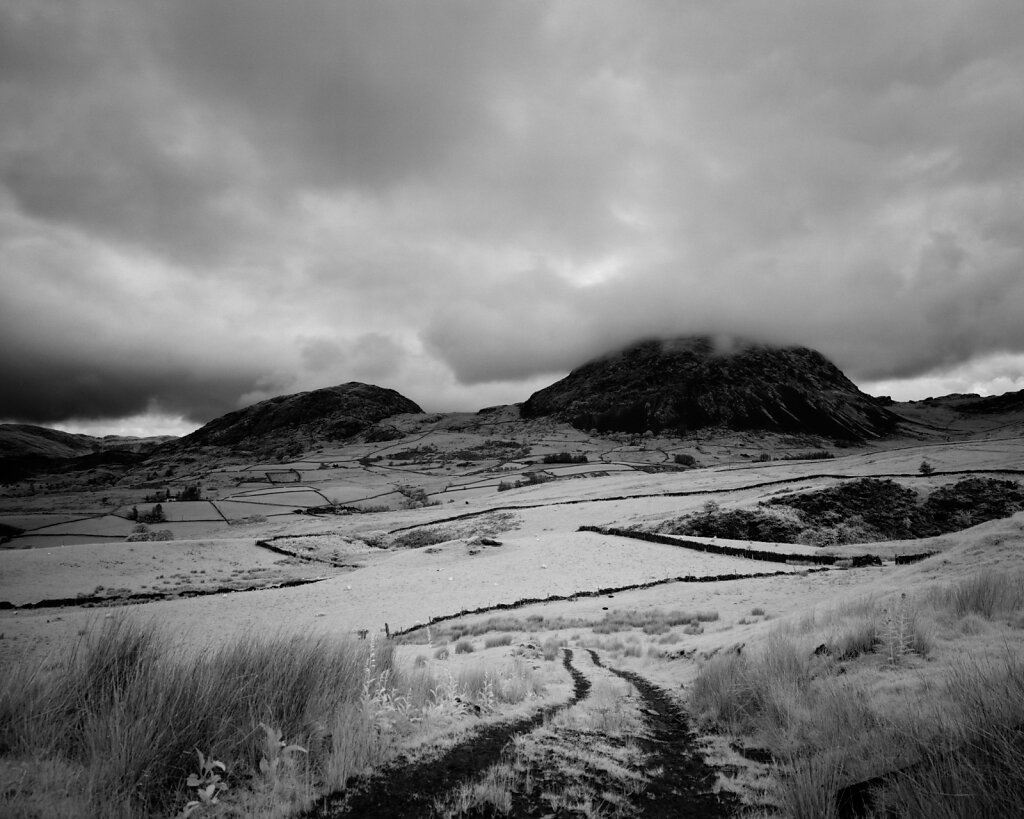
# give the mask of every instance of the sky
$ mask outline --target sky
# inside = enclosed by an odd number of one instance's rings
[[[956,392],[995,394],[1024,388],[1024,4],[1017,0],[549,0],[88,0],[0,0],[0,419],[100,434],[182,434],[217,416],[267,397],[353,381],[394,388],[429,411],[467,411],[521,400],[590,358],[642,338],[717,333],[818,348],[866,391],[905,400]]]

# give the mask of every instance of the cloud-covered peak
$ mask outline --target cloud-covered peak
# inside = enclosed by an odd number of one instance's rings
[[[0,305],[3,389],[0,418],[42,422],[163,412],[200,422],[267,394],[360,380],[395,388],[430,409],[468,408],[521,399],[549,377],[636,338],[722,332],[816,347],[858,380],[908,390],[930,378],[967,389],[1020,388],[1024,348],[1024,162],[1021,31],[1024,11],[1018,0],[943,0],[927,5],[810,2],[689,4],[588,2],[312,2],[284,5],[266,0],[99,0],[85,5],[16,0],[0,8],[0,258],[5,293]]]

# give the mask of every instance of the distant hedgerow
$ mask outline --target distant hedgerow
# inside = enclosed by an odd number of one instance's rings
[[[543,456],[542,462],[546,464],[580,464],[588,462],[588,457],[584,454],[575,454],[567,452],[560,452],[558,453],[550,453]]]

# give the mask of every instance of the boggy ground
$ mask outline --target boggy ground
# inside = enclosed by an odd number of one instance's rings
[[[110,538],[117,521],[91,524],[102,538],[84,545],[53,545],[62,532],[36,533],[34,543],[50,547],[0,551],[0,600],[14,605],[90,593],[99,585],[129,593],[192,583],[218,592],[133,605],[0,610],[0,658],[9,668],[40,655],[58,656],[109,614],[141,623],[160,622],[178,645],[229,646],[247,633],[342,635],[410,631],[394,644],[397,663],[442,677],[468,659],[496,669],[522,645],[553,640],[573,651],[572,667],[591,681],[591,693],[571,707],[517,735],[509,746],[503,738],[503,754],[481,769],[459,766],[442,788],[427,761],[415,790],[430,793],[429,810],[441,815],[673,815],[655,813],[696,781],[711,810],[805,816],[780,796],[779,784],[800,771],[801,747],[796,737],[769,734],[745,712],[733,717],[697,707],[694,690],[722,657],[757,657],[780,634],[793,644],[802,677],[767,707],[809,730],[825,730],[797,717],[836,685],[855,680],[851,701],[870,703],[874,721],[933,702],[942,716],[954,713],[946,692],[950,671],[969,663],[996,664],[1008,653],[1019,657],[1024,617],[1010,604],[987,614],[951,614],[925,600],[933,590],[946,588],[983,570],[1013,576],[1024,564],[1024,515],[926,539],[829,547],[840,558],[870,551],[882,559],[882,566],[811,571],[800,563],[774,564],[577,531],[582,526],[651,529],[686,514],[700,513],[709,499],[722,509],[754,509],[760,501],[862,477],[887,477],[922,495],[969,474],[1014,479],[1024,460],[1021,424],[1013,419],[985,418],[985,428],[946,428],[832,453],[833,459],[759,461],[761,455],[797,454],[828,445],[736,434],[700,440],[594,437],[555,425],[531,428],[529,437],[512,420],[463,418],[456,430],[450,420],[405,419],[405,438],[343,450],[311,452],[293,464],[302,482],[287,487],[259,483],[263,464],[175,464],[179,475],[204,481],[223,516],[217,521],[171,521],[180,531],[170,543],[131,543]],[[928,650],[893,650],[894,614],[903,595],[918,604]],[[67,495],[8,497],[2,503],[22,529],[38,516],[58,513]],[[913,748],[898,760],[848,762],[831,790],[913,763]],[[388,754],[370,767],[391,764],[386,777],[410,776],[431,755],[390,740]],[[715,765],[691,776],[665,761],[663,750],[684,741]],[[814,653],[819,646],[842,642],[855,623],[871,621],[858,655],[846,659]],[[226,579],[318,579],[304,587],[225,592]],[[302,559],[291,559],[256,546],[258,540],[304,535]],[[325,500],[364,507],[356,514],[307,514]],[[544,453],[588,454],[589,463],[539,464]],[[134,503],[130,489],[110,490],[108,515]],[[811,545],[756,544],[756,549],[821,554]],[[554,479],[501,490],[541,467]],[[79,524],[37,517],[48,526],[70,527],[68,538],[88,537]],[[674,454],[693,453],[701,467],[675,471]],[[926,561],[896,567],[894,557],[935,551]],[[70,509],[103,512],[101,497]],[[487,440],[515,441],[517,446],[485,446]],[[922,460],[936,472],[919,473]]]

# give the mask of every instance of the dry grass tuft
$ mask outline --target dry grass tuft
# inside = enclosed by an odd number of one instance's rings
[[[215,792],[226,815],[281,816],[304,808],[319,789],[340,788],[350,776],[381,764],[402,741],[435,720],[461,715],[468,701],[489,709],[538,694],[540,685],[526,665],[518,664],[496,676],[472,667],[440,681],[423,668],[406,670],[396,666],[391,642],[307,636],[247,637],[216,649],[176,648],[160,630],[124,619],[110,619],[85,632],[74,651],[46,666],[8,666],[0,669],[0,752],[4,761],[33,759],[31,775],[19,776],[20,785],[0,793],[1,815],[140,817],[177,813],[209,784],[230,783],[228,790]],[[46,805],[36,810],[48,766],[74,772],[64,777],[71,795],[52,788]],[[61,805],[69,800],[75,807],[67,812]]]

